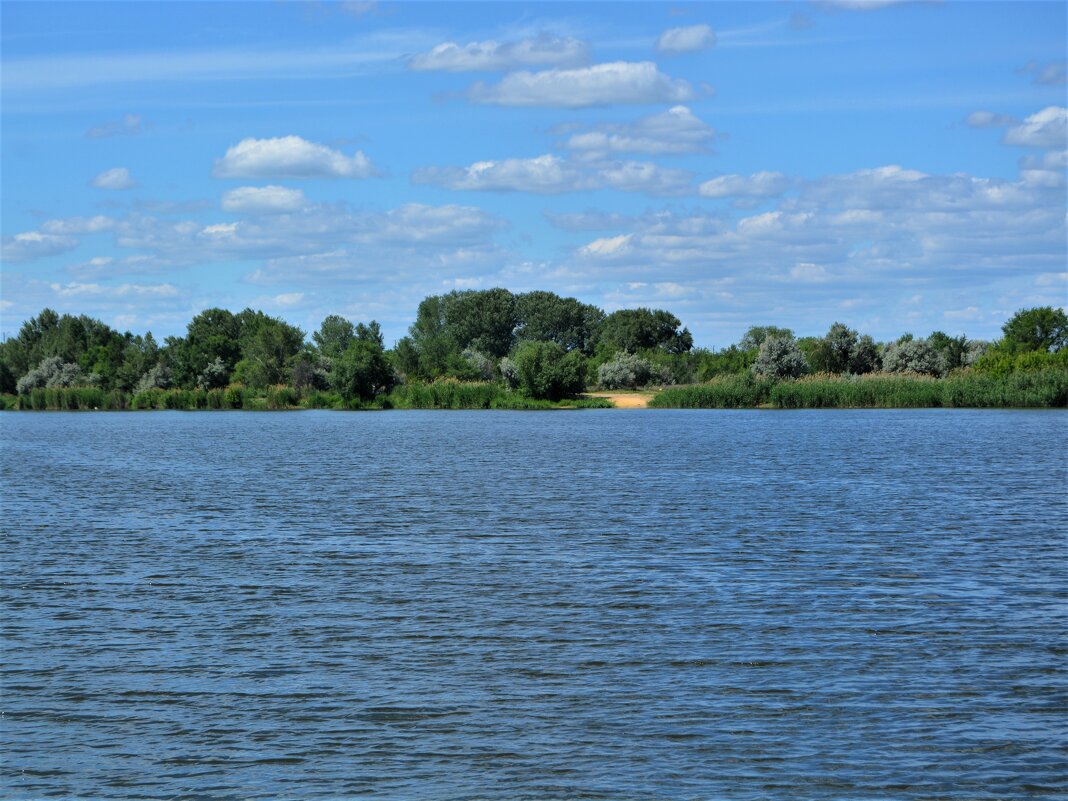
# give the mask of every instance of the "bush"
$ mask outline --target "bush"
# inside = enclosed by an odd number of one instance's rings
[[[610,360],[600,365],[597,369],[597,384],[604,389],[634,389],[640,384],[647,383],[649,372],[649,363],[635,354],[624,352],[619,352]]]
[[[585,388],[586,366],[585,358],[577,350],[566,353],[554,342],[536,341],[523,343],[517,350],[514,359],[519,376],[520,388],[531,397],[540,399],[557,400],[579,394]]]
[[[778,380],[796,378],[809,372],[808,362],[794,339],[780,336],[769,336],[761,343],[757,357],[752,367],[753,373],[766,378]]]
[[[912,373],[938,376],[946,374],[947,366],[941,353],[925,339],[912,339],[890,344],[885,349],[882,356],[883,370],[889,373]]]
[[[16,388],[18,394],[28,394],[32,389],[45,388],[65,387],[87,383],[87,378],[77,364],[64,362],[59,356],[44,358],[37,366],[28,372],[17,381]]]

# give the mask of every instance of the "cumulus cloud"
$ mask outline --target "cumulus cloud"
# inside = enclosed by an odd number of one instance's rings
[[[600,155],[625,152],[641,152],[655,154],[677,154],[706,152],[715,135],[715,130],[701,120],[685,105],[677,105],[663,112],[643,117],[631,123],[621,124],[605,124],[592,131],[584,131],[572,134],[563,145],[573,151]]]
[[[862,316],[887,305],[887,287],[898,287],[914,318],[893,317],[883,324],[884,335],[899,335],[904,328],[944,326],[944,312],[961,313],[975,306],[987,319],[1003,319],[989,309],[1056,302],[1065,261],[1066,203],[1063,191],[1023,180],[1010,181],[963,175],[935,175],[892,165],[794,183],[795,193],[782,197],[770,211],[746,215],[673,209],[625,217],[587,213],[560,218],[572,230],[605,228],[572,251],[570,265],[588,280],[655,283],[670,282],[693,288],[703,311],[686,322],[698,333],[725,326],[738,312],[743,330],[757,308],[797,328],[811,318],[814,334],[826,329],[826,309],[840,306]],[[863,316],[852,323],[880,337],[880,326]],[[785,280],[793,287],[787,296],[778,289]],[[961,292],[961,274],[968,274],[967,291]],[[979,329],[970,335],[991,335]]]
[[[225,192],[220,203],[224,211],[234,213],[257,214],[273,214],[297,211],[305,205],[304,191],[272,185],[262,187],[242,187]]]
[[[734,175],[726,175],[703,182],[698,188],[699,194],[706,197],[721,198],[728,197],[759,198],[776,197],[786,191],[790,185],[789,179],[781,173],[763,171],[748,176]]]
[[[121,248],[135,249],[173,262],[197,263],[230,258],[281,258],[325,253],[347,247],[419,249],[470,245],[484,242],[503,225],[499,219],[476,208],[456,205],[432,206],[412,203],[386,212],[357,212],[339,204],[307,204],[296,212],[264,218],[254,216],[237,221],[206,224],[192,220],[171,221],[150,217],[134,216],[121,222],[116,229],[116,244]]]
[[[563,38],[543,34],[538,37],[503,43],[491,40],[460,45],[453,42],[445,42],[434,47],[431,51],[414,56],[409,62],[409,68],[416,70],[439,70],[455,72],[474,71],[497,71],[536,66],[571,67],[586,63],[588,56],[586,44],[573,38]]]
[[[496,84],[488,85],[480,82],[473,85],[468,94],[472,102],[508,106],[538,106],[576,108],[616,104],[653,103],[679,103],[692,99],[695,95],[693,88],[684,80],[672,78],[659,71],[653,62],[611,62],[575,69],[553,69],[536,72],[523,71],[509,74]]]
[[[664,31],[659,37],[656,44],[657,52],[670,55],[701,51],[714,46],[716,39],[713,29],[707,23],[698,25],[672,28]]]
[[[267,178],[283,179],[340,178],[359,179],[373,177],[377,173],[369,158],[360,150],[350,157],[321,144],[310,142],[298,136],[291,136],[263,139],[247,138],[229,148],[225,156],[215,162],[213,176],[220,178]]]
[[[56,255],[69,251],[78,246],[79,241],[72,236],[43,233],[39,231],[33,231],[16,234],[12,237],[5,238],[0,246],[0,260],[7,263],[21,263]]]
[[[1004,137],[1005,144],[1039,148],[1064,148],[1068,142],[1068,109],[1062,107],[1050,106],[1025,118],[1021,123],[1007,130]]]
[[[127,168],[117,167],[100,173],[92,179],[91,185],[96,188],[112,190],[125,190],[133,188],[136,184]]]
[[[121,135],[134,136],[138,135],[142,132],[143,126],[142,118],[138,115],[126,114],[121,119],[108,121],[88,129],[85,134],[86,138],[95,139],[108,138]]]
[[[415,171],[412,178],[415,183],[438,184],[454,190],[476,190],[519,191],[549,194],[571,191],[582,187],[583,177],[581,171],[568,162],[556,156],[547,154],[538,157],[526,159],[513,158],[494,161],[490,160],[476,162],[465,168],[423,168]]]
[[[477,162],[467,167],[421,168],[412,173],[414,183],[435,184],[454,190],[483,191],[511,191],[550,194],[610,188],[654,194],[679,194],[687,192],[693,175],[685,171],[666,169],[649,162],[611,161],[592,163],[578,163],[549,154],[527,159],[517,158]]]

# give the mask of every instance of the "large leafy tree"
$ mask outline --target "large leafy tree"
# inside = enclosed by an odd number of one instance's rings
[[[241,357],[241,323],[232,312],[219,308],[210,308],[193,317],[188,326],[185,338],[170,337],[166,339],[169,360],[178,384],[186,389],[197,385],[208,366],[215,364],[218,358],[228,376]]]
[[[320,354],[331,359],[336,358],[346,351],[351,343],[355,338],[355,329],[353,323],[340,315],[329,315],[322,322],[319,329],[312,334],[312,338]]]
[[[1062,309],[1047,306],[1022,310],[1013,315],[1004,325],[1002,345],[1010,351],[1018,353],[1039,351],[1056,352],[1068,345],[1068,317]]]
[[[347,400],[359,399],[370,400],[378,393],[390,391],[395,383],[394,372],[384,352],[381,331],[377,322],[373,321],[369,325],[358,324],[354,331],[354,337],[345,351],[335,361],[332,375],[333,387]]]
[[[775,337],[793,339],[795,333],[790,329],[767,325],[768,326],[753,326],[749,328],[738,344],[738,348],[744,351],[759,349],[766,338]]]
[[[264,315],[262,319],[256,319],[250,323],[250,333],[243,337],[241,361],[235,366],[234,378],[251,386],[260,387],[286,383],[296,358],[304,343],[304,331],[281,320]]]
[[[519,341],[553,341],[566,351],[579,350],[588,355],[593,353],[595,335],[605,317],[604,313],[595,306],[584,304],[572,297],[565,298],[548,291],[533,291],[516,296],[516,314],[518,321],[516,336]]]
[[[615,351],[621,350],[633,353],[649,349],[660,349],[670,353],[683,353],[689,351],[693,344],[692,336],[686,327],[680,330],[680,320],[667,311],[639,308],[616,311],[607,316],[599,328],[598,337],[598,346]]]

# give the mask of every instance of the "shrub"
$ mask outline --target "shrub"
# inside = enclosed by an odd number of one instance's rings
[[[52,356],[44,359],[34,368],[17,381],[16,388],[18,394],[28,394],[32,389],[43,388],[65,387],[85,383],[87,379],[77,364],[64,362],[59,356]]]
[[[900,373],[907,372],[937,376],[945,374],[946,370],[946,364],[942,354],[925,339],[912,339],[890,344],[885,349],[882,356],[883,370],[889,373]]]
[[[780,336],[770,336],[765,338],[760,346],[757,358],[752,367],[753,373],[762,377],[779,380],[789,378],[796,378],[809,372],[808,362],[794,339]]]
[[[554,342],[535,341],[522,344],[517,350],[514,357],[520,380],[520,388],[533,398],[555,400],[576,395],[585,388],[586,362],[580,351],[572,351],[565,354],[562,348]]]
[[[609,361],[597,368],[597,381],[600,386],[606,389],[633,389],[645,385],[649,382],[651,374],[651,364],[646,360],[635,354],[624,352],[619,352]]]

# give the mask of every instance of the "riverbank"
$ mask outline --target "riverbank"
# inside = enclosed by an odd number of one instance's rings
[[[256,390],[238,385],[212,390],[155,389],[134,394],[89,387],[43,388],[21,395],[0,395],[0,408],[8,410],[212,410],[235,409],[258,411],[310,409],[358,410],[416,409],[497,409],[501,410],[709,408],[1061,408],[1068,407],[1068,370],[1049,369],[996,376],[973,372],[961,372],[942,378],[917,375],[876,373],[862,376],[811,376],[796,380],[775,381],[744,374],[717,377],[707,383],[672,387],[655,391],[595,391],[556,401],[535,399],[492,382],[442,381],[402,385],[371,400],[345,399],[335,392],[301,391],[285,386]]]

